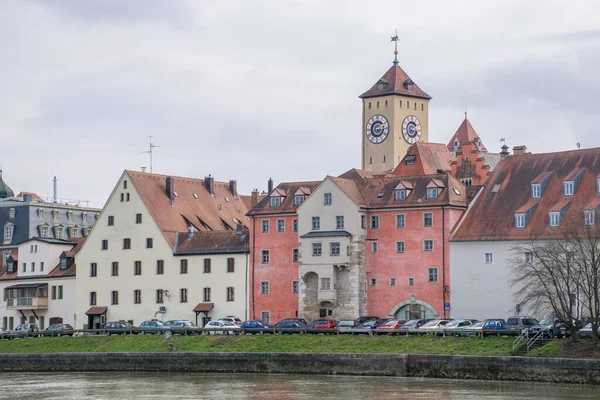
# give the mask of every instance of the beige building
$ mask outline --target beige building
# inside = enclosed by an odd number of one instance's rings
[[[217,182],[210,176],[203,180],[130,171],[125,171],[115,187],[86,243],[78,256],[79,272],[77,278],[77,314],[88,317],[78,319],[78,327],[97,327],[110,320],[125,320],[137,324],[150,319],[168,320],[185,319],[202,325],[203,321],[229,315],[247,318],[248,236],[245,199],[238,195],[236,181]]]

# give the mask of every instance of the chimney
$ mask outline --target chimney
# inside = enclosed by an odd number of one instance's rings
[[[56,176],[54,176],[53,183],[53,203],[57,203],[57,180]]]
[[[508,147],[505,143],[501,148],[503,150],[500,152],[501,160],[502,161],[506,160],[509,156]]]
[[[522,145],[523,146],[514,146],[513,149],[513,153],[516,157],[518,155],[522,155],[526,154],[526,150],[527,150],[526,146]]]
[[[257,205],[258,201],[259,195],[258,189],[254,189],[251,194],[251,208],[253,208]]]
[[[235,180],[230,180],[229,183],[229,187],[231,192],[235,199],[236,198],[237,198],[238,193],[237,192],[237,181]]]
[[[171,205],[173,205],[175,196],[174,195],[174,178],[171,176],[167,176],[166,181],[166,193],[169,199]]]
[[[205,177],[205,184],[206,188],[211,195],[212,196],[214,197],[215,194],[214,189],[214,178],[213,178],[210,173],[208,177]]]
[[[267,193],[271,193],[273,189],[273,182],[271,178],[269,178],[268,183],[268,189]]]

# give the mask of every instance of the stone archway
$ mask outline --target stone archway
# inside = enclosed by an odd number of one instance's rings
[[[395,318],[400,310],[408,306],[421,306],[425,313],[428,309],[431,313],[433,318],[439,318],[440,315],[433,306],[426,302],[412,298],[414,299],[407,300],[400,302],[393,307],[389,314],[389,318]],[[414,319],[420,319],[419,317]]]

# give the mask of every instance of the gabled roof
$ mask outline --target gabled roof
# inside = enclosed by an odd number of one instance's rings
[[[286,194],[282,198],[280,207],[272,208],[270,206],[270,202],[269,197],[262,198],[255,207],[250,210],[247,214],[249,216],[276,214],[296,213],[297,206],[294,205],[294,193],[301,188],[310,190],[312,192],[322,181],[306,181],[302,182],[286,182],[280,183],[275,189],[280,193]]]
[[[479,137],[472,126],[469,120],[465,116],[465,118],[455,133],[450,140],[447,145],[448,150],[453,151],[455,146],[454,145],[455,140],[459,140],[459,143],[470,142],[476,142],[479,140],[481,152],[487,152],[487,150]]]
[[[240,231],[202,231],[190,233],[186,232],[182,232],[178,233],[176,246],[174,250],[175,255],[212,254],[237,253],[245,253],[249,251],[249,232],[247,228]]]
[[[358,97],[363,98],[376,97],[390,95],[400,95],[425,99],[431,99],[431,97],[423,91],[415,84],[401,67],[397,66],[392,66],[370,89]],[[382,90],[378,90],[377,87],[379,82],[385,83],[387,85]],[[409,90],[406,84],[408,82],[412,82],[412,90]]]
[[[187,232],[189,224],[192,224],[197,231],[216,231],[228,229],[222,221],[227,221],[228,225],[234,228],[238,222],[248,226],[250,220],[246,217],[247,207],[241,196],[235,196],[231,191],[228,182],[222,182],[214,181],[214,196],[211,195],[206,186],[204,180],[184,177],[172,177],[174,190],[177,194],[172,205],[166,190],[166,184],[167,176],[127,170],[130,179],[150,213],[172,248],[175,247],[176,232]]]
[[[438,174],[440,170],[445,171],[450,170],[450,165],[452,158],[450,152],[446,146],[440,143],[435,143],[417,142],[408,148],[407,152],[402,160],[391,173],[391,175],[402,176],[412,176]],[[406,159],[411,156],[416,156],[411,164],[407,164]]]
[[[532,235],[539,238],[550,238],[556,236],[557,229],[548,226],[548,212],[562,206],[564,209],[563,198],[563,182],[566,177],[579,173],[585,168],[579,184],[564,217],[580,218],[583,224],[583,216],[575,215],[598,198],[596,177],[600,172],[600,148],[593,148],[553,153],[514,155],[499,163],[488,179],[481,194],[465,217],[463,222],[453,235],[452,241],[529,239]],[[537,205],[524,229],[514,229],[514,212],[522,212],[532,202],[530,184],[544,176],[548,171],[552,171],[541,199],[535,201]],[[496,194],[491,192],[495,185],[499,188]]]

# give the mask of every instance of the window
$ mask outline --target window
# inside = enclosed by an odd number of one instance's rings
[[[153,248],[153,238],[147,238],[146,241],[146,248]]]
[[[327,277],[324,277],[320,279],[321,283],[321,287],[320,290],[323,291],[327,291],[331,290],[331,278]]]
[[[564,190],[564,195],[565,197],[569,197],[574,195],[574,183],[573,181],[563,182]]]
[[[279,196],[271,196],[270,199],[270,206],[271,208],[275,208],[280,207],[281,203],[281,197]]]
[[[410,286],[414,286],[414,279],[413,277],[409,277],[408,280],[408,285]]]
[[[321,256],[322,254],[322,244],[320,243],[312,243],[312,256]]]
[[[157,289],[156,292],[156,303],[158,304],[162,304],[164,301],[164,290],[162,289]]]
[[[379,229],[379,216],[371,216],[371,229]]]
[[[268,250],[262,250],[262,254],[261,261],[262,264],[269,264],[270,260],[270,251]]]
[[[374,278],[370,278],[370,286],[376,286],[377,280],[377,279],[373,277]]]
[[[131,239],[127,238],[123,239],[123,249],[131,249]]]
[[[389,283],[390,286],[396,286],[396,279],[395,277],[391,277]]]
[[[51,298],[52,300],[56,300],[57,296],[57,286],[51,286]]]
[[[366,217],[365,215],[361,215],[361,229],[366,229]]]
[[[77,238],[78,236],[78,229],[75,227],[71,227],[69,230],[70,234],[70,238]]]
[[[405,242],[403,241],[400,241],[396,242],[396,252],[399,253],[404,253],[405,251]]]
[[[156,273],[157,275],[161,275],[164,274],[164,260],[157,260],[157,266]]]
[[[67,214],[68,220],[73,220],[73,212],[69,210],[68,212],[67,210]]]
[[[312,230],[320,230],[320,217],[312,217]]]
[[[97,275],[97,263],[91,263],[90,266],[90,277],[96,277]]]
[[[126,201],[129,202],[130,200],[130,193],[126,193]]]
[[[518,213],[516,214],[515,215],[515,227],[518,228],[524,228],[526,219],[524,213]]]
[[[227,259],[227,272],[230,273],[234,273],[235,271],[235,259],[231,257]]]
[[[377,241],[373,241],[371,242],[372,252],[374,253],[378,252],[378,243]]]
[[[23,272],[26,272],[27,268],[27,263],[23,263],[22,265],[23,269]]]
[[[298,219],[293,219],[293,232],[298,232]]]
[[[112,291],[111,294],[111,304],[116,305],[119,303],[118,296],[118,291]]]
[[[124,180],[123,183],[123,189],[127,189],[127,180]]]
[[[549,212],[549,225],[552,227],[557,227],[559,226],[560,218],[560,212]]]
[[[593,210],[584,210],[584,225],[587,226],[594,226],[595,224],[595,211]]]
[[[87,222],[88,218],[88,216],[86,212],[83,212],[82,215],[82,220],[83,222]]]
[[[180,262],[180,274],[187,274],[188,272],[188,260],[186,259],[181,259]]]
[[[234,301],[234,287],[227,287],[227,301],[230,302]]]
[[[324,193],[324,205],[332,205],[332,194],[330,193]]]
[[[400,214],[396,215],[396,227],[399,228],[404,228],[405,226],[405,215],[403,214]]]
[[[61,259],[61,264],[60,269],[62,270],[67,269],[63,266],[66,266],[66,261],[64,258],[62,261]],[[31,272],[35,272],[35,262],[32,262],[31,265]]]
[[[270,312],[268,311],[262,311],[261,314],[261,318],[262,322],[269,323],[270,321]]]
[[[118,272],[119,266],[118,262],[112,262],[111,276],[118,276],[119,274],[119,270]]]
[[[269,221],[267,220],[262,220],[262,228],[261,232],[264,233],[268,233],[269,231]]]
[[[432,213],[425,213],[423,214],[424,218],[424,227],[432,227],[433,223],[433,217]]]
[[[44,214],[44,210],[40,208],[39,210],[38,208],[38,216],[39,218],[43,218]]]
[[[180,291],[180,302],[183,303],[187,303],[188,301],[188,289],[186,288],[181,288]]]
[[[134,275],[141,275],[142,273],[142,265],[141,261],[135,261],[134,264]]]
[[[298,206],[303,203],[305,198],[304,195],[295,195],[294,198],[294,205],[297,206]]]
[[[438,268],[428,268],[428,282],[438,282]]]
[[[285,220],[281,219],[277,220],[277,231],[281,233],[284,232],[285,232]]]
[[[114,224],[114,216],[108,216],[108,226],[113,226]]]
[[[97,304],[97,299],[96,292],[90,292],[89,301],[90,305],[92,306]]]
[[[492,264],[493,262],[493,253],[485,253],[484,259],[486,264]]]
[[[211,300],[211,288],[207,287],[206,286],[203,290],[203,296],[204,302],[210,302]]]
[[[532,198],[540,198],[541,196],[541,184],[533,184],[531,185],[532,193]]]
[[[292,254],[292,261],[295,263],[299,261],[299,249],[297,248],[292,249],[293,253]]]
[[[55,233],[56,239],[63,239],[63,227],[56,227],[55,229]]]
[[[526,263],[533,263],[534,259],[534,255],[533,252],[525,252],[524,255],[524,259]]]
[[[397,189],[395,190],[394,191],[394,200],[397,201],[402,201],[406,200],[407,194],[407,190],[405,189]]]
[[[5,226],[4,233],[4,237],[5,241],[8,241],[12,240],[13,230],[13,226],[11,225],[7,225],[9,226]]]
[[[44,262],[40,262],[40,271],[42,271],[43,273],[44,269]]]
[[[204,273],[211,273],[211,259],[209,258],[205,258],[203,261],[204,269]]]
[[[49,227],[47,226],[42,226],[41,229],[41,237],[43,238],[47,238],[49,235]]]
[[[433,251],[434,247],[434,245],[433,240],[425,240],[424,239],[423,246],[424,251]]]
[[[294,280],[293,282],[292,280],[292,294],[298,294],[299,292],[299,282],[298,280]]]
[[[333,242],[331,243],[330,244],[330,255],[333,256],[339,256],[340,254],[340,249],[341,247],[339,242]]]
[[[14,208],[11,208],[9,211],[9,218],[11,219],[15,218],[15,214],[16,212]]]
[[[344,216],[336,216],[336,229],[344,229]]]
[[[134,304],[141,304],[141,290],[137,289],[139,290],[134,290]]]
[[[261,294],[269,294],[270,292],[269,282],[267,281],[261,281]]]

